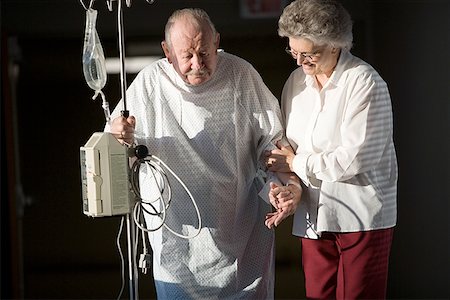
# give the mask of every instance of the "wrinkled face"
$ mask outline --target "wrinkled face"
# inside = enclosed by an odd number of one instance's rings
[[[173,26],[171,30],[171,42],[170,46],[166,41],[162,42],[162,47],[167,58],[184,81],[192,85],[198,85],[208,81],[216,70],[217,62],[217,51],[219,43],[219,33],[214,37],[211,28],[206,24],[200,26],[185,19],[179,19]]]
[[[323,74],[330,75],[336,66],[340,51],[337,49],[326,45],[322,46],[315,45],[311,40],[303,38],[295,38],[289,37],[289,47],[288,51],[296,61],[298,66],[302,67],[306,75],[319,75]]]

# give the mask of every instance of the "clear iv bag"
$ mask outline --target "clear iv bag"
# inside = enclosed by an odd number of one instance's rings
[[[84,77],[89,87],[98,93],[105,86],[107,77],[106,72],[105,59],[103,51],[96,29],[97,10],[91,9],[86,10],[86,22],[84,42],[82,61]]]
[[[102,105],[107,123],[110,123],[110,116],[109,103],[106,101],[105,96],[101,90],[105,86],[107,77],[104,53],[96,30],[97,11],[90,8],[86,12],[86,24],[82,60],[84,77],[89,87],[96,92],[92,98],[95,100],[100,93],[103,101]]]

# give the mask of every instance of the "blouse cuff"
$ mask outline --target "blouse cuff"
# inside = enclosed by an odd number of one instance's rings
[[[309,153],[305,152],[300,152],[295,155],[295,156],[293,160],[293,170],[306,186],[310,185],[309,184],[309,182],[307,174],[307,162],[309,155]]]
[[[302,187],[300,183],[291,179],[287,181],[285,185],[286,186],[293,185],[297,187],[300,191],[302,191]]]

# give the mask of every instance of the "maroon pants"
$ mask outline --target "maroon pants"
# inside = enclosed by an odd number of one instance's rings
[[[386,299],[386,292],[389,256],[393,234],[393,228],[386,229],[351,233],[338,233],[326,232],[317,240],[301,238],[302,246],[302,262],[305,275],[306,297],[312,299]]]

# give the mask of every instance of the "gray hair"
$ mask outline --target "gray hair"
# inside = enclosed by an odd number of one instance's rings
[[[283,11],[278,23],[278,33],[280,37],[305,38],[310,40],[314,43],[320,45],[330,45],[333,47],[350,50],[352,46],[353,37],[352,32],[352,21],[350,16],[346,9],[338,2],[333,0],[296,0],[286,7]]]
[[[167,21],[165,28],[165,40],[169,47],[171,44],[171,30],[175,22],[182,18],[190,18],[196,22],[200,27],[205,22],[210,28],[214,37],[216,36],[217,32],[214,25],[211,20],[208,14],[203,10],[199,8],[186,8],[174,11]]]

